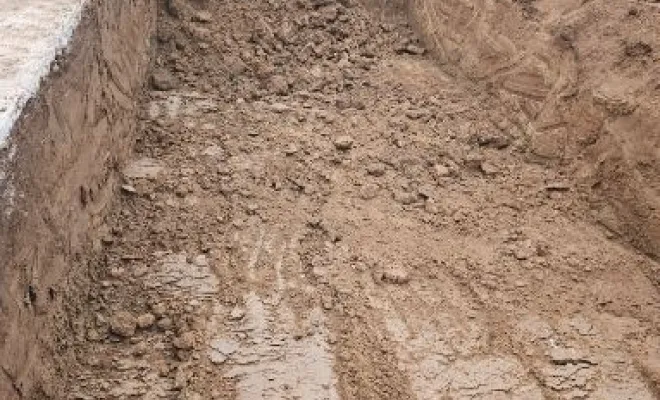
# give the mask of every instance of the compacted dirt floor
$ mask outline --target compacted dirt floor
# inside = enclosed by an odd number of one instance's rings
[[[606,230],[586,222],[583,200],[569,178],[526,157],[525,115],[467,81],[444,74],[401,17],[384,15],[350,0],[170,1],[160,10],[155,69],[145,101],[133,160],[123,171],[124,183],[106,229],[97,244],[90,270],[94,283],[66,345],[75,356],[67,379],[69,399],[304,399],[537,400],[548,399],[649,400],[658,398],[660,377],[660,297],[654,280],[657,264],[610,239]]]

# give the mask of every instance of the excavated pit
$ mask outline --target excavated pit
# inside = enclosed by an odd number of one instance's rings
[[[35,96],[28,102],[0,153],[0,399],[214,399],[479,399],[545,399],[650,400],[659,398],[660,354],[659,232],[657,182],[660,10],[656,2],[555,1],[349,0],[171,0],[89,1],[64,55],[58,56]]]

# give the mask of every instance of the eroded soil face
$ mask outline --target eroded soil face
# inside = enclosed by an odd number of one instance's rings
[[[381,13],[351,1],[274,0],[189,2],[172,0],[160,12],[157,65],[144,105],[143,120],[134,159],[126,168],[120,201],[97,245],[92,271],[96,284],[69,340],[78,362],[69,379],[71,399],[521,399],[655,400],[660,376],[659,295],[650,277],[658,271],[654,262],[609,240],[607,232],[584,221],[586,207],[569,179],[550,167],[526,162],[525,115],[508,111],[498,99],[439,69],[403,19],[381,19]]]

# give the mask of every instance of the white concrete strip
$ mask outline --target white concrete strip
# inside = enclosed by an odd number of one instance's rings
[[[83,7],[87,0],[0,0],[0,147],[4,144],[23,108],[29,99],[37,93],[41,79],[47,75],[55,58],[67,45],[81,17]]]

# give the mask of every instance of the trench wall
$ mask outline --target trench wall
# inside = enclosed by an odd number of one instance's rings
[[[66,328],[68,321],[62,302],[85,276],[86,272],[74,269],[85,264],[82,257],[94,231],[102,222],[116,186],[118,167],[128,152],[137,121],[137,102],[149,65],[156,14],[155,0],[90,0],[85,7],[82,18],[65,55],[57,60],[47,78],[42,81],[38,93],[24,108],[0,154],[0,261],[0,398],[5,400],[63,398],[58,377],[58,342],[54,336],[53,323]]]
[[[453,74],[465,76],[493,91],[511,108],[524,111],[525,118],[512,122],[525,132],[531,160],[562,167],[591,205],[591,218],[610,232],[656,258],[660,256],[660,107],[660,4],[653,1],[625,1],[621,2],[566,0],[366,0],[384,6],[406,7],[411,20],[440,64]]]

